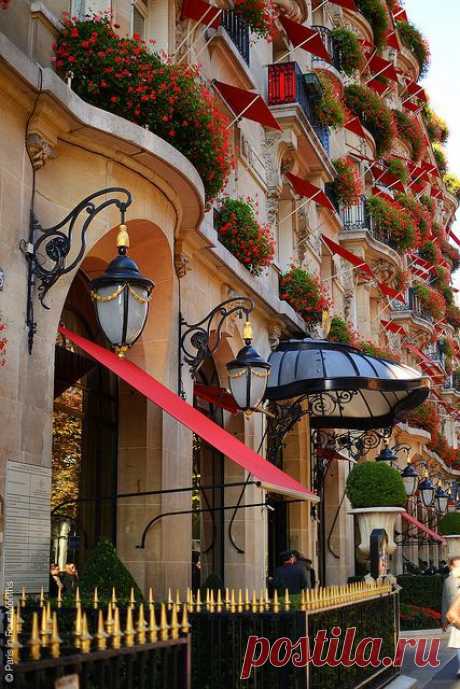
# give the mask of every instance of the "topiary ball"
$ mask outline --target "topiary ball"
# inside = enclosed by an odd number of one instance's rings
[[[381,507],[403,507],[407,500],[404,484],[399,471],[382,462],[368,461],[354,466],[347,479],[346,492],[353,508]]]
[[[460,513],[456,512],[451,512],[453,513],[448,513],[440,520],[438,528],[440,533],[444,535],[456,535],[460,534]]]

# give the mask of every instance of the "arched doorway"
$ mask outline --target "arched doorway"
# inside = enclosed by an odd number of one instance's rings
[[[75,562],[79,567],[84,563],[86,552],[103,538],[116,543],[116,501],[105,500],[117,492],[118,386],[118,381],[114,375],[79,352],[72,344],[60,335],[56,340],[53,430],[52,483],[52,540],[51,559],[62,567],[68,562]],[[88,279],[81,270],[74,280],[68,294],[62,314],[62,322],[70,329],[94,341],[101,340],[90,296]]]

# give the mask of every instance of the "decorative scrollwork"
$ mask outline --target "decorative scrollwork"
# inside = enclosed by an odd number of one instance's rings
[[[348,431],[344,433],[335,435],[335,442],[338,449],[343,449],[347,450],[352,458],[356,460],[365,455],[370,451],[376,449],[382,441],[391,437],[392,428],[385,428],[383,429],[372,429],[359,433],[352,431]]]
[[[190,367],[191,374],[194,379],[203,362],[216,351],[221,343],[223,326],[226,320],[233,315],[237,314],[241,317],[243,313],[248,317],[254,307],[252,300],[245,297],[235,297],[221,303],[199,322],[194,324],[188,324],[180,313],[180,346],[184,360]]]
[[[59,223],[52,227],[43,229],[35,217],[32,217],[32,250],[27,250],[26,254],[32,265],[32,274],[41,280],[38,290],[39,299],[44,307],[48,308],[44,302],[47,293],[61,276],[72,271],[79,263],[83,257],[86,249],[86,233],[94,217],[110,206],[115,205],[120,211],[122,224],[124,222],[126,210],[132,201],[131,195],[125,188],[113,187],[96,192],[82,201]],[[80,248],[76,256],[70,263],[66,265],[66,259],[70,252],[76,223],[80,215],[85,211],[87,215],[82,226],[80,236]],[[98,204],[94,203],[94,199],[114,193],[118,193],[125,196],[127,200],[122,200],[118,198],[109,198]],[[67,226],[67,231],[61,230]],[[46,265],[51,262],[51,266]]]
[[[302,405],[302,399],[291,404],[285,405],[274,403],[270,404],[270,416],[268,417],[267,432],[267,457],[270,462],[276,465],[280,464],[282,447],[284,447],[284,440],[287,434],[301,418],[308,413],[307,408]]]
[[[350,403],[353,397],[357,395],[357,391],[353,390],[341,390],[333,392],[322,392],[309,395],[308,402],[309,414],[312,416],[338,416],[342,415],[346,405]]]

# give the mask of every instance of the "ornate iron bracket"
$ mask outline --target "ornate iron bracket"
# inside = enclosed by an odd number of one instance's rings
[[[288,405],[283,405],[272,402],[270,405],[267,417],[267,459],[278,467],[281,463],[281,452],[285,443],[285,437],[288,433],[302,417],[308,414],[308,409],[303,407],[302,402],[304,398],[302,398]]]
[[[40,282],[37,289],[39,300],[44,308],[49,309],[44,301],[49,290],[58,280],[61,276],[73,270],[79,263],[83,257],[86,249],[86,234],[92,221],[100,212],[113,205],[119,209],[121,216],[121,223],[124,223],[126,210],[132,201],[131,193],[122,187],[112,187],[95,192],[83,200],[60,222],[49,228],[42,228],[32,209],[30,214],[29,237],[27,243],[23,240],[20,245],[28,263],[27,313],[26,320],[28,331],[28,349],[31,354],[33,345],[33,339],[37,326],[34,316],[34,306],[33,297],[37,278]],[[70,263],[66,264],[66,260],[70,253],[75,226],[79,217],[85,211],[87,215],[80,230],[80,247],[78,253]],[[110,194],[119,194],[125,196],[126,200],[111,197],[95,204],[95,200]]]
[[[225,321],[234,314],[238,314],[240,318],[245,314],[247,318],[254,308],[252,300],[245,297],[237,297],[226,300],[217,306],[200,321],[194,324],[188,324],[181,313],[179,317],[180,339],[179,369],[180,392],[183,397],[182,380],[181,376],[182,358],[189,366],[192,377],[195,381],[198,372],[204,361],[218,349],[222,339],[222,331]]]

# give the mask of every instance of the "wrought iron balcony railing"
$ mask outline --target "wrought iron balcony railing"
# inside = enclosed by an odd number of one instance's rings
[[[222,13],[222,23],[226,31],[232,40],[239,53],[240,53],[247,65],[250,65],[250,31],[248,26],[244,19],[232,10],[224,10]]]
[[[331,63],[337,71],[342,71],[342,64],[341,55],[336,42],[333,37],[330,29],[324,26],[314,25],[311,28],[320,34],[326,49],[331,57]],[[314,56],[312,58],[313,63],[318,62],[322,62],[321,58]]]
[[[279,63],[268,66],[268,105],[278,105],[298,102],[328,155],[330,150],[329,129],[319,123],[313,112],[313,103],[316,96],[314,81],[318,81],[315,75],[303,74],[299,66],[296,62]],[[316,89],[320,88],[319,83]]]
[[[373,219],[369,212],[364,194],[357,205],[351,206],[342,206],[340,209],[340,214],[343,224],[344,231],[367,231],[371,237],[385,244],[391,248],[396,250],[396,244],[392,239],[390,233],[379,226]]]
[[[420,301],[415,292],[414,288],[410,287],[407,291],[405,296],[404,303],[398,300],[394,300],[390,303],[394,311],[402,312],[406,311],[411,312],[418,317],[421,318],[431,324],[433,323],[433,318],[429,312],[422,308]]]

